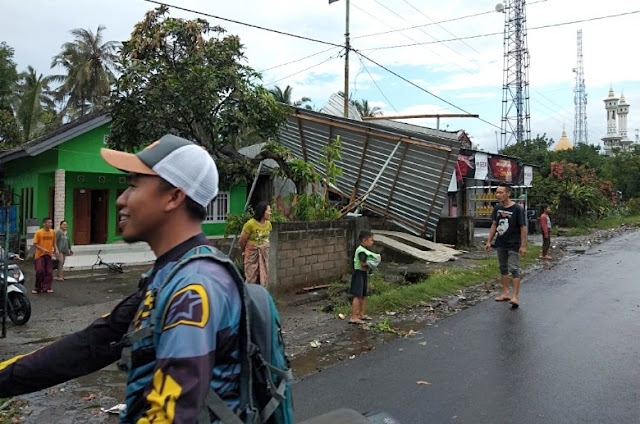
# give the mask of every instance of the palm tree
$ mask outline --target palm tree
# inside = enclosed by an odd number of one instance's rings
[[[363,99],[359,101],[357,100],[351,102],[357,109],[361,116],[362,117],[375,117],[384,115],[381,108],[376,106],[372,107],[369,106],[368,100]]]
[[[308,109],[312,109],[311,105],[305,104],[312,101],[309,97],[302,97],[301,99],[294,101],[292,99],[292,94],[293,88],[288,85],[283,91],[278,85],[268,91],[272,94],[276,101],[296,107],[300,107],[304,105],[304,107]]]
[[[51,80],[61,84],[57,92],[57,100],[66,100],[65,112],[73,114],[75,112],[83,115],[87,113],[94,107],[98,107],[104,104],[110,92],[111,85],[115,79],[112,69],[117,59],[117,54],[119,43],[112,41],[103,42],[103,32],[106,28],[100,24],[95,34],[89,29],[78,28],[71,31],[75,41],[63,43],[60,53],[53,57],[51,68],[61,66],[67,73],[63,75],[55,75]]]
[[[21,130],[21,137],[23,141],[28,141],[40,132],[45,129],[46,125],[50,123],[55,119],[57,115],[53,98],[53,92],[49,85],[52,79],[51,76],[44,77],[42,73],[38,75],[33,67],[28,66],[27,71],[20,74],[16,89],[14,101],[14,108],[19,126]]]

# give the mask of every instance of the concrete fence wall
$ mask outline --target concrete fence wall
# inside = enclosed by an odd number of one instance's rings
[[[293,222],[272,223],[273,229],[270,240],[271,247],[269,254],[269,291],[281,293],[291,291],[296,291],[303,287],[339,280],[343,275],[351,272],[354,252],[358,242],[357,238],[360,230],[369,228],[367,218],[353,218],[337,221]],[[231,238],[211,240],[214,245],[227,254]],[[241,258],[237,244],[231,258]]]

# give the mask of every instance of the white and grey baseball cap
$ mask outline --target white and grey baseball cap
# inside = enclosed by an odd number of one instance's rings
[[[127,172],[145,175],[159,176],[174,186],[182,189],[188,197],[205,208],[218,194],[219,175],[214,161],[206,150],[186,139],[172,135],[165,135],[136,154],[101,148],[101,155],[106,162],[117,169]]]

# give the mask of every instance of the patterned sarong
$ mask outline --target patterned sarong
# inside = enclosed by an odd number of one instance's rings
[[[267,242],[260,245],[256,245],[251,243],[246,244],[244,257],[245,281],[248,283],[257,283],[266,287],[268,282],[268,277],[269,271],[268,267],[270,243]]]

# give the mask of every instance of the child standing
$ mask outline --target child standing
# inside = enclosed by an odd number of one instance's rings
[[[553,258],[547,254],[550,247],[550,232],[552,227],[550,217],[549,218],[550,206],[547,204],[542,204],[542,213],[540,217],[540,225],[542,230],[543,238],[543,242],[541,256],[542,259],[550,260]]]
[[[371,320],[371,317],[365,314],[366,300],[368,289],[368,271],[377,265],[381,259],[380,255],[368,250],[374,243],[374,236],[370,231],[364,230],[359,233],[359,241],[360,245],[356,249],[354,257],[354,270],[351,281],[350,294],[354,296],[352,303],[352,312],[349,323],[356,324],[363,324],[365,320]]]

